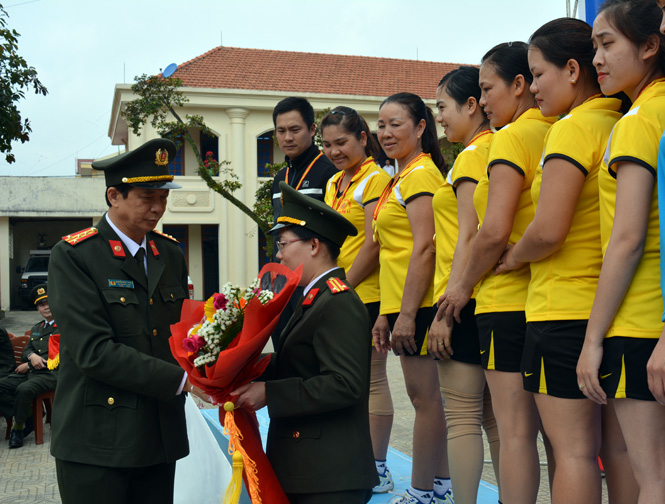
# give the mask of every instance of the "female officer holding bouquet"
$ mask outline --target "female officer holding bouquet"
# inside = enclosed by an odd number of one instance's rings
[[[278,479],[290,502],[295,504],[366,503],[371,496],[371,490],[378,482],[369,430],[368,403],[371,346],[367,344],[370,333],[369,320],[365,306],[346,280],[344,270],[336,265],[336,259],[347,236],[357,234],[356,228],[337,212],[323,203],[301,194],[284,183],[280,183],[283,202],[282,212],[271,232],[279,234],[277,259],[293,270],[302,265],[301,286],[305,287],[304,296],[280,337],[276,351],[264,376],[266,382],[255,382],[236,389],[236,407],[259,409],[266,405],[271,418],[266,451]]]

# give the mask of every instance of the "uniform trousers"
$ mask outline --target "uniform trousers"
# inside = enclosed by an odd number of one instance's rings
[[[137,468],[120,468],[90,465],[56,459],[56,469],[62,504],[88,504],[92,502],[96,504],[172,504],[174,499],[174,480],[176,463],[172,462]]]
[[[29,372],[26,374],[13,374],[1,379],[0,380],[0,414],[6,417],[13,417],[16,424],[24,424],[27,419],[32,413],[32,405],[35,398],[42,393],[55,389],[57,381],[56,376],[51,372]]]

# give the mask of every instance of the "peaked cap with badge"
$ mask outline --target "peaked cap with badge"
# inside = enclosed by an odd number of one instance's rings
[[[272,234],[283,228],[290,226],[301,226],[330,240],[341,247],[348,236],[356,236],[358,232],[355,226],[343,216],[326,204],[301,193],[284,182],[280,182],[279,186],[282,196],[282,210],[276,224],[268,233]]]
[[[176,155],[176,145],[168,139],[157,138],[149,141],[135,149],[115,157],[93,162],[92,168],[105,172],[106,187],[116,186],[123,183],[138,187],[152,189],[177,189],[183,187],[173,182],[174,176],[169,173],[168,164]]]
[[[36,306],[48,300],[47,289],[47,284],[39,284],[33,288],[30,294],[30,297],[34,305]]]

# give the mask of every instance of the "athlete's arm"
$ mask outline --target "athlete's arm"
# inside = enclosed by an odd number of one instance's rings
[[[445,307],[448,324],[452,324],[452,316],[460,322],[460,312],[470,299],[474,287],[486,273],[494,267],[504,251],[509,240],[524,180],[524,176],[513,167],[505,164],[497,164],[492,167],[489,183],[487,209],[484,220],[473,241],[471,252],[459,281],[453,285],[449,282],[450,287],[444,295],[443,303]]]
[[[598,371],[602,358],[602,343],[630,285],[642,255],[646,238],[654,181],[653,174],[640,165],[630,162],[616,163],[617,183],[617,190],[613,228],[603,262],[582,350],[577,367],[578,383],[586,396],[599,404],[606,404],[606,395],[599,384]]]
[[[391,345],[394,352],[399,355],[412,354],[418,351],[415,344],[415,318],[424,296],[428,290],[433,279],[435,260],[435,251],[432,239],[434,232],[434,221],[431,195],[420,195],[406,204],[406,211],[413,237],[413,248],[408,267],[399,315],[393,327]]]
[[[521,239],[506,251],[496,269],[497,273],[517,268],[524,263],[542,260],[559,250],[565,241],[570,229],[578,202],[585,180],[585,174],[577,167],[571,163],[561,158],[551,158],[544,164],[540,194],[534,219],[529,225]]]
[[[349,270],[346,274],[346,278],[353,288],[359,284],[375,269],[378,264],[379,254],[379,243],[373,240],[373,232],[372,228],[373,214],[377,201],[365,205],[364,212],[364,241]]]

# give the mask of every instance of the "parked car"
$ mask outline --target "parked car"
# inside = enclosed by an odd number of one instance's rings
[[[22,310],[28,309],[30,305],[30,293],[35,286],[43,283],[47,283],[48,273],[48,267],[50,258],[51,250],[31,250],[29,258],[24,268],[18,267],[16,271],[22,273],[19,291],[20,306]]]

